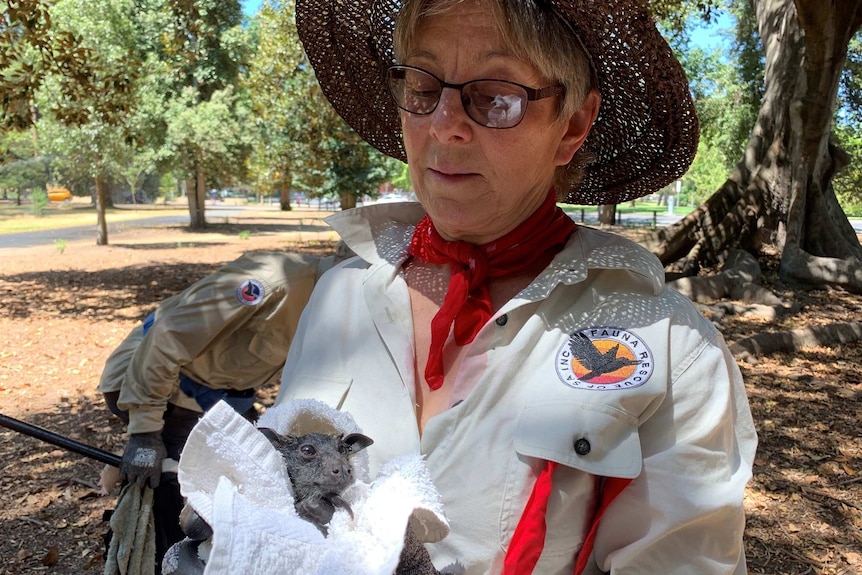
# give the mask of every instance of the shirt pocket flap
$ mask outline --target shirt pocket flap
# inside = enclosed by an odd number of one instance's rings
[[[518,419],[514,449],[523,455],[556,462],[598,476],[634,478],[640,474],[642,463],[642,455],[636,418],[622,411],[600,404],[557,402],[534,402],[525,407]]]

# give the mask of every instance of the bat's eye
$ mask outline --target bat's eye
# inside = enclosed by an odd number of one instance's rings
[[[316,450],[313,446],[309,444],[305,444],[300,447],[300,450],[303,455],[311,457],[312,456],[316,455],[317,451]]]

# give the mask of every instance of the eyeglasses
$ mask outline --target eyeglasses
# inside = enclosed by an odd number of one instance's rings
[[[399,108],[413,114],[422,115],[432,114],[439,103],[443,88],[459,89],[462,104],[466,113],[473,121],[485,127],[501,129],[515,127],[521,122],[525,114],[528,101],[543,99],[563,94],[566,90],[561,86],[554,86],[536,89],[505,80],[480,79],[458,84],[447,83],[427,71],[411,66],[398,65],[388,68],[387,77],[389,90]]]

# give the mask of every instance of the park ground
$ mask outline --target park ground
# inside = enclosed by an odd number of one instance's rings
[[[334,239],[317,212],[300,211],[212,226],[204,233],[192,233],[179,226],[132,230],[111,236],[109,246],[97,247],[94,239],[22,249],[0,249],[0,412],[114,453],[122,452],[124,428],[109,416],[95,390],[105,359],[125,335],[164,299],[243,253],[254,250],[288,250],[325,254],[334,250]],[[862,575],[862,343],[806,349],[792,354],[776,354],[741,365],[760,440],[753,477],[746,494],[746,548],[750,573],[782,575]],[[108,530],[101,513],[114,505],[116,493],[101,496],[97,485],[102,465],[17,433],[0,430],[0,574],[44,573],[70,575],[102,572],[103,534]],[[754,333],[857,320],[862,316],[862,297],[835,290],[802,290],[782,285],[775,276],[775,260],[762,259],[765,284],[781,296],[800,304],[800,312],[777,320],[727,315],[718,324],[729,343]],[[260,405],[265,408],[274,398],[275,383],[260,391]],[[637,240],[639,229],[617,230]]]

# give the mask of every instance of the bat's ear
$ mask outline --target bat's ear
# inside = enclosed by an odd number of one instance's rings
[[[350,453],[356,453],[364,449],[373,444],[373,440],[363,434],[357,433],[352,433],[343,437],[343,441],[348,446]]]
[[[279,447],[282,443],[282,437],[270,428],[261,427],[257,429],[270,441],[270,442],[275,448]]]

